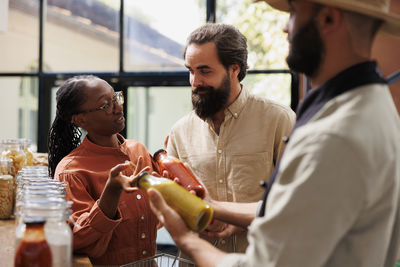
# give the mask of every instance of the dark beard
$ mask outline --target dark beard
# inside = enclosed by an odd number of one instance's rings
[[[289,54],[286,60],[290,69],[297,72],[303,73],[309,77],[313,77],[317,72],[320,66],[324,53],[324,45],[320,34],[314,19],[309,19],[311,20],[301,27],[298,31],[294,33],[290,41],[290,45]]]
[[[211,117],[219,111],[224,108],[229,98],[231,87],[230,81],[227,75],[222,83],[220,87],[216,89],[210,86],[208,87],[196,87],[192,93],[192,101],[193,107],[196,113],[200,118],[204,120]],[[207,91],[207,94],[198,94],[198,91]]]

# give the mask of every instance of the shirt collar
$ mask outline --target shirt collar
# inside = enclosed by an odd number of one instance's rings
[[[353,66],[341,72],[316,89],[312,89],[305,97],[297,111],[297,119],[295,128],[306,123],[330,100],[339,95],[361,86],[377,83],[386,83],[385,77],[384,79],[375,61],[367,61]]]
[[[231,114],[232,117],[236,119],[238,118],[240,114],[243,109],[244,108],[249,96],[249,92],[242,86],[241,85],[242,88],[240,93],[236,100],[225,110],[225,117],[229,114]]]
[[[114,147],[106,147],[98,145],[89,140],[87,136],[85,136],[84,140],[83,140],[81,145],[93,151],[105,153],[108,153],[120,151],[125,151],[126,149],[126,144],[125,140],[123,136],[119,134],[117,134],[118,136],[119,141],[120,139],[121,144],[118,148]]]

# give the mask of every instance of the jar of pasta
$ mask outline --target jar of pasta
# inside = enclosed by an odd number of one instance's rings
[[[11,159],[12,159],[11,176],[15,177],[20,170],[26,166],[26,154],[21,144],[20,140],[16,139],[5,139],[0,142],[1,157],[7,157]]]
[[[3,219],[10,218],[13,212],[13,198],[14,194],[13,183],[13,178],[12,176],[7,174],[5,175],[1,174],[0,177],[0,219]]]
[[[25,152],[26,158],[26,166],[33,166],[34,161],[34,157],[31,148],[31,141],[28,139],[19,139],[21,146],[22,150]]]
[[[13,177],[9,174],[11,173],[12,159],[4,157],[0,157],[0,219],[4,219],[8,218],[12,215],[14,199],[14,188]]]

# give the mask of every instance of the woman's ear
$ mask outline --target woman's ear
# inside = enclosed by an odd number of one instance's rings
[[[72,123],[77,126],[83,128],[86,123],[86,122],[85,118],[83,114],[75,114],[72,116],[71,123]]]

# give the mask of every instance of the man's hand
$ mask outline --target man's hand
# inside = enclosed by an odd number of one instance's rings
[[[219,228],[222,230],[218,231],[208,231],[208,229],[202,232],[201,235],[204,236],[211,238],[217,239],[230,237],[231,235],[245,231],[245,229],[240,227],[229,224],[225,224],[225,227],[223,228]]]
[[[160,193],[154,189],[149,189],[147,192],[150,198],[150,206],[153,212],[157,217],[158,219],[164,226],[170,234],[173,239],[178,246],[183,243],[185,238],[189,236],[194,235],[194,233],[190,231],[183,220],[178,213],[169,206],[167,204]]]

